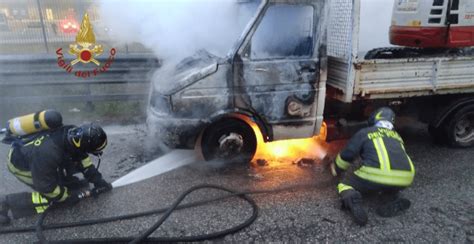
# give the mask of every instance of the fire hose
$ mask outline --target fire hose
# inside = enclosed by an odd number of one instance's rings
[[[166,242],[182,242],[201,241],[219,238],[231,234],[235,233],[251,225],[258,218],[258,207],[255,201],[247,195],[262,194],[267,194],[309,188],[329,186],[334,184],[333,179],[319,184],[302,184],[265,190],[243,191],[240,192],[220,186],[205,184],[192,187],[180,195],[173,203],[170,207],[152,210],[139,213],[123,215],[92,220],[87,220],[69,223],[59,223],[47,225],[42,225],[49,212],[49,208],[41,214],[35,226],[22,227],[6,229],[0,229],[0,235],[5,234],[29,232],[35,231],[40,243],[143,243]],[[238,197],[246,201],[252,207],[252,215],[242,223],[236,226],[223,230],[212,233],[200,235],[180,237],[148,237],[166,221],[173,211],[188,208],[199,206],[233,197]],[[130,237],[93,238],[83,239],[56,240],[48,241],[44,235],[43,231],[49,229],[56,229],[83,226],[135,218],[164,213],[162,217],[152,226],[142,233],[136,236]],[[228,192],[228,194],[210,199],[198,201],[179,205],[191,192],[208,188]]]

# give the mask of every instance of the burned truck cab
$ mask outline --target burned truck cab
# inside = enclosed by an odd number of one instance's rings
[[[174,67],[163,67],[164,72],[160,72],[153,80],[148,109],[147,125],[151,135],[171,148],[193,148],[199,143],[205,160],[220,159],[245,162],[251,161],[257,147],[256,133],[261,133],[264,140],[269,141],[311,137],[318,134],[323,120],[323,112],[326,88],[326,31],[325,22],[327,15],[326,0],[263,0],[257,9],[255,15],[226,57],[217,57],[203,49]],[[171,82],[172,86],[161,86],[162,82]]]

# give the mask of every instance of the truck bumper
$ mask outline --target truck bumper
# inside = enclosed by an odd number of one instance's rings
[[[147,114],[147,124],[148,134],[152,139],[164,143],[168,148],[191,149],[195,148],[196,141],[207,123],[204,120],[196,119],[174,118],[169,115],[163,115],[155,113],[152,109],[148,109]]]

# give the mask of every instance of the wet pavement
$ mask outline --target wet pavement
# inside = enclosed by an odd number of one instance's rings
[[[215,240],[221,242],[354,242],[358,243],[377,242],[450,243],[474,243],[474,173],[474,149],[454,149],[433,145],[425,129],[417,126],[401,128],[401,133],[406,142],[406,147],[414,162],[417,171],[414,185],[403,192],[404,196],[412,201],[412,206],[405,214],[392,218],[382,218],[375,215],[373,198],[364,202],[369,215],[369,221],[366,227],[357,227],[346,213],[341,211],[335,188],[336,182],[321,162],[260,162],[250,166],[240,166],[224,167],[219,163],[198,162],[138,183],[118,188],[95,199],[88,199],[71,208],[55,210],[48,216],[47,223],[68,222],[140,212],[170,205],[183,191],[197,184],[214,184],[228,187],[239,191],[269,189],[294,185],[305,185],[305,187],[277,193],[253,195],[259,207],[259,218],[249,227],[235,234]],[[152,236],[176,236],[197,235],[221,230],[237,225],[250,216],[251,209],[246,202],[236,198],[231,198],[195,208],[176,211]],[[117,127],[105,128],[109,135],[109,146],[105,152],[100,169],[108,180],[112,181],[140,166],[155,155],[144,154],[143,146],[147,141],[141,126]],[[133,236],[153,224],[160,216],[152,216],[130,220],[84,227],[45,231],[46,237],[53,240],[62,239]],[[0,194],[17,192],[28,189],[8,173],[4,163],[0,165],[1,183]],[[0,237],[0,243],[31,243],[38,240],[33,233],[6,234]],[[203,190],[190,195],[184,202],[206,199],[224,194],[214,190]],[[12,227],[35,225],[36,217],[14,221]],[[0,158],[5,159],[8,147],[0,145]]]

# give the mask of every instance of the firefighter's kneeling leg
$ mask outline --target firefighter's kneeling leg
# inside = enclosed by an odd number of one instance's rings
[[[348,209],[351,213],[354,220],[358,225],[363,226],[366,224],[368,219],[366,211],[362,208],[362,195],[351,186],[343,183],[338,183],[338,191],[342,201],[342,209]]]
[[[7,195],[6,199],[7,203],[12,213],[12,217],[16,219],[42,213],[49,207],[49,203],[47,199],[37,192],[24,192]]]

